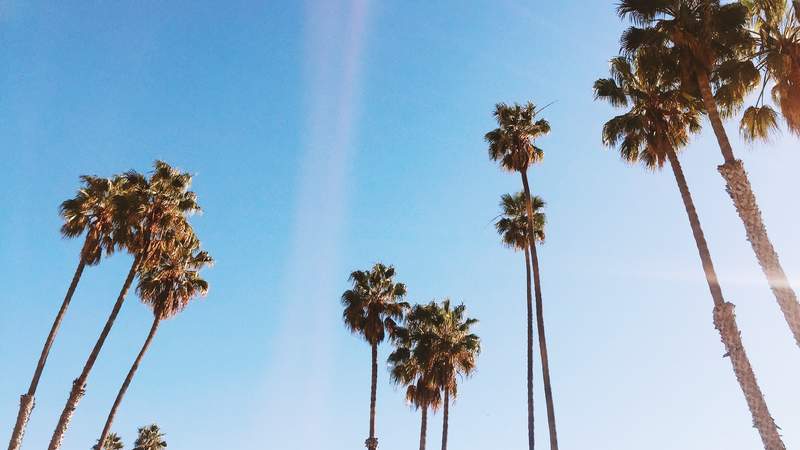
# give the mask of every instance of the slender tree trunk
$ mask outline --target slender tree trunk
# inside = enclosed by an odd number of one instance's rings
[[[377,344],[371,344],[371,380],[370,403],[370,412],[369,437],[365,442],[365,446],[370,450],[375,450],[378,445],[378,440],[375,436],[375,426],[376,404],[377,374],[378,367],[377,360]]]
[[[768,236],[758,205],[742,162],[734,157],[731,145],[723,126],[721,118],[711,91],[707,74],[700,73],[697,78],[706,109],[725,161],[718,169],[726,183],[726,190],[732,199],[738,214],[744,225],[747,238],[766,277],[769,285],[778,303],[797,345],[800,346],[800,304],[780,263],[779,258]]]
[[[99,450],[103,450],[107,438],[112,426],[116,413],[123,398],[136,372],[143,357],[149,348],[160,324],[160,319],[157,315],[153,321],[150,331],[140,351],[126,377],[123,384],[120,389],[107,418],[106,422],[98,442]]]
[[[120,310],[138,269],[141,257],[137,256],[134,260],[110,315],[95,345],[78,378],[73,381],[73,385],[66,404],[61,414],[58,422],[51,439],[48,450],[56,450],[60,448],[65,434],[78,403],[85,393],[86,383],[90,372],[109,333]]]
[[[528,424],[528,440],[529,450],[533,450],[535,445],[534,434],[534,403],[533,380],[533,305],[532,298],[531,267],[529,254],[529,250],[527,247],[524,252],[525,256],[526,277],[527,297],[527,390]]]
[[[534,289],[537,313],[537,324],[539,339],[540,352],[542,360],[543,380],[547,413],[550,444],[550,450],[558,450],[558,443],[552,391],[549,370],[549,361],[547,353],[542,306],[542,298],[538,258],[535,243],[535,235],[533,223],[533,210],[531,200],[532,196],[526,172],[522,170],[521,175],[527,204],[528,224],[529,243],[534,281]]]
[[[442,438],[442,443],[441,450],[446,450],[447,448],[448,431],[449,425],[449,390],[445,388],[444,393],[443,417]]]
[[[420,450],[425,450],[426,446],[427,422],[428,410],[427,406],[423,406],[421,413],[421,418],[420,441]]]
[[[83,251],[81,251],[81,257],[78,265],[61,306],[53,323],[50,331],[40,355],[33,377],[27,393],[20,396],[20,407],[10,441],[8,450],[19,450],[21,447],[26,427],[35,404],[35,395],[38,385],[41,376],[53,343],[80,279],[86,264],[86,260],[83,256]],[[84,248],[88,245],[84,242]]]
[[[742,343],[741,337],[735,317],[733,304],[725,302],[710,254],[688,186],[679,161],[674,151],[669,149],[667,153],[689,220],[702,265],[714,304],[714,323],[720,334],[738,381],[743,392],[754,421],[766,450],[786,450],[776,425],[769,411]]]

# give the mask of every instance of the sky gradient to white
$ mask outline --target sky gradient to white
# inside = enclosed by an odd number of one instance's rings
[[[466,304],[484,344],[475,376],[463,382],[451,414],[449,448],[459,450],[526,448],[524,256],[502,247],[492,225],[500,195],[520,189],[519,177],[502,172],[488,160],[483,134],[495,126],[490,112],[497,101],[553,103],[545,112],[553,133],[540,141],[546,160],[531,171],[533,190],[547,201],[547,241],[539,251],[560,448],[611,450],[758,449],[761,443],[712,322],[712,303],[672,174],[628,166],[600,144],[600,128],[616,111],[592,99],[592,81],[606,75],[623,27],[611,1],[378,1],[374,0],[230,1],[57,2],[0,0],[0,146],[5,180],[0,199],[0,437],[4,446],[44,339],[76,266],[80,242],[59,237],[58,204],[75,193],[81,173],[107,176],[131,169],[146,171],[157,158],[191,172],[204,213],[191,220],[217,265],[206,273],[212,291],[161,328],[122,405],[113,428],[131,448],[137,427],[156,421],[167,434],[170,449],[361,449],[368,430],[370,348],[342,326],[339,299],[350,271],[381,262],[395,265],[413,303],[448,297]],[[735,304],[743,339],[768,403],[789,448],[800,447],[800,355],[755,260],[716,167],[722,160],[709,126],[681,156],[727,299]],[[103,325],[131,259],[120,253],[85,271],[46,367],[23,448],[45,448],[70,388]],[[750,175],[768,230],[795,288],[800,288],[800,236],[797,232],[800,157],[797,137],[784,133],[768,144],[743,145],[734,120],[727,127]],[[64,444],[64,450],[85,450],[95,443],[117,390],[150,326],[150,312],[131,294],[100,356]],[[376,429],[382,450],[415,448],[420,420],[380,364]],[[536,367],[537,447],[547,446],[544,400]],[[428,443],[439,448],[441,414],[430,417]]]

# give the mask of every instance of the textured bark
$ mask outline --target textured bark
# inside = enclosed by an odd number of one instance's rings
[[[157,316],[154,320],[149,333],[140,351],[126,377],[123,384],[120,389],[110,411],[98,442],[98,448],[95,450],[103,450],[107,437],[111,430],[116,413],[127,390],[141,362],[143,357],[149,348],[160,324],[160,320]]]
[[[447,448],[448,431],[449,425],[449,392],[446,388],[444,391],[443,420],[442,435],[442,443],[441,450],[446,450]]]
[[[138,269],[141,258],[138,255],[134,260],[121,290],[110,315],[79,377],[73,381],[73,386],[64,409],[63,409],[56,427],[49,443],[48,450],[56,450],[60,448],[65,434],[77,406],[85,392],[86,382],[96,360],[120,310]]]
[[[529,450],[533,450],[535,445],[534,433],[535,429],[534,414],[533,372],[533,311],[530,258],[529,251],[526,247],[525,252],[525,257],[526,277],[527,297],[526,301],[527,307],[527,396],[528,418],[528,440]]]
[[[421,417],[420,440],[420,450],[425,450],[426,446],[427,422],[427,414],[428,410],[427,406],[422,406]]]
[[[551,450],[558,450],[558,443],[554,409],[554,405],[549,370],[549,361],[547,353],[546,340],[544,329],[543,306],[538,259],[534,236],[535,236],[533,224],[533,210],[531,201],[532,195],[527,177],[527,173],[523,171],[521,174],[523,186],[526,198],[528,219],[529,246],[533,271],[535,299],[537,312],[537,324],[539,339],[540,352],[542,360],[543,380],[548,421],[548,427]]]
[[[369,435],[368,439],[365,442],[365,446],[370,450],[375,450],[378,445],[378,441],[375,435],[376,396],[377,382],[377,372],[378,368],[377,357],[377,344],[371,344],[371,357],[372,361],[371,368],[371,380],[370,403],[370,412]]]
[[[735,320],[734,307],[731,303],[725,302],[713,264],[705,237],[684,175],[679,161],[673,150],[669,149],[667,153],[687,214],[709,288],[714,304],[714,325],[720,333],[721,339],[731,361],[735,375],[744,394],[756,428],[759,432],[766,450],[785,450],[775,423],[769,412],[768,408],[742,344],[740,333]]]
[[[800,347],[800,304],[780,263],[779,258],[768,236],[760,211],[745,170],[740,160],[735,160],[724,164],[718,168],[727,184],[726,188],[744,225],[747,238],[750,243],[758,261],[795,340],[796,344]]]
[[[8,448],[10,450],[20,450],[24,436],[24,432],[33,409],[35,405],[35,395],[39,381],[55,338],[81,277],[86,264],[85,258],[82,255],[62,304],[52,325],[48,336],[42,350],[30,385],[26,394],[21,396],[20,403],[20,407]]]

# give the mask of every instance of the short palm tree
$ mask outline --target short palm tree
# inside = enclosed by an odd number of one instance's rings
[[[441,394],[434,381],[432,372],[434,360],[431,346],[434,336],[432,332],[438,312],[438,305],[432,303],[428,305],[415,305],[408,314],[406,318],[406,326],[397,328],[392,338],[396,348],[389,356],[388,361],[390,367],[392,381],[406,387],[406,401],[415,408],[421,410],[420,445],[420,450],[426,450],[426,441],[428,410],[436,411],[439,407],[441,402]]]
[[[116,241],[135,257],[133,261],[116,301],[102,331],[79,376],[73,381],[73,385],[50,441],[48,450],[57,450],[61,445],[65,434],[78,403],[84,394],[88,377],[121,308],[134,279],[140,268],[160,259],[161,255],[167,251],[176,234],[187,233],[191,228],[187,221],[187,215],[199,211],[194,192],[190,191],[191,175],[177,170],[162,161],[156,161],[153,173],[149,179],[134,171],[127,172],[122,177],[122,193],[114,198],[115,207],[114,234]]]
[[[185,309],[193,298],[206,295],[209,285],[200,275],[199,270],[214,263],[212,259],[205,251],[199,251],[200,243],[194,235],[181,236],[171,250],[163,255],[158,263],[145,265],[139,277],[137,291],[142,301],[152,309],[154,317],[149,333],[142,347],[124,381],[113,404],[98,442],[103,442],[105,437],[110,432],[116,413],[129,386],[162,321],[171,318]]]
[[[114,237],[114,228],[113,219],[115,210],[113,199],[120,191],[120,182],[118,178],[109,179],[87,175],[80,177],[83,185],[74,197],[63,202],[60,208],[60,214],[63,219],[61,233],[64,237],[73,238],[85,235],[77,267],[64,299],[52,325],[39,358],[31,383],[26,394],[21,396],[18,415],[9,445],[9,450],[20,450],[25,429],[35,403],[35,394],[50,351],[85,267],[97,265],[104,254],[109,255],[113,253],[118,244]]]
[[[135,446],[133,450],[162,450],[167,448],[167,443],[165,440],[165,435],[156,424],[152,424],[138,429],[138,436],[135,442]]]
[[[344,307],[343,318],[346,327],[353,333],[363,336],[371,348],[372,359],[371,374],[370,409],[369,436],[364,443],[369,450],[376,450],[378,443],[375,433],[375,417],[378,359],[377,350],[380,343],[384,341],[387,333],[391,334],[403,322],[406,312],[410,306],[404,299],[406,292],[405,285],[394,280],[395,268],[377,262],[371,270],[352,272],[349,279],[353,287],[342,294],[341,301]]]
[[[103,448],[107,450],[121,450],[125,447],[120,437],[115,433],[111,433],[105,438]],[[93,450],[97,450],[100,448],[99,444],[99,440],[97,445],[93,446]]]
[[[757,381],[742,343],[732,304],[725,301],[713,264],[710,253],[685,177],[676,152],[687,144],[689,132],[699,132],[699,112],[701,107],[697,101],[683,95],[673,64],[660,65],[655,61],[668,62],[668,57],[641,50],[634,62],[624,57],[614,58],[611,63],[611,78],[597,80],[594,86],[596,98],[608,101],[614,106],[629,108],[627,112],[608,121],[603,128],[603,141],[607,146],[618,147],[623,160],[632,163],[640,162],[650,170],[660,169],[669,161],[685,207],[714,305],[714,324],[720,334],[752,416],[766,449],[771,450],[785,449]]]
[[[458,377],[469,377],[474,372],[478,356],[480,352],[480,340],[478,336],[472,333],[470,328],[478,322],[476,319],[465,317],[466,307],[462,304],[453,308],[449,299],[445,299],[441,305],[431,305],[436,309],[431,330],[430,347],[432,362],[432,377],[434,382],[443,394],[443,409],[442,450],[446,450],[449,427],[449,407],[451,398],[456,399],[458,392]]]
[[[531,191],[527,174],[528,168],[543,159],[544,151],[535,145],[535,139],[550,133],[550,125],[545,119],[535,119],[540,111],[532,102],[524,105],[515,104],[511,106],[501,103],[496,105],[494,115],[499,127],[485,134],[485,139],[489,145],[489,155],[491,160],[499,162],[503,170],[520,173],[526,204],[526,211],[529,218],[534,216]],[[534,292],[537,305],[542,305],[542,297],[536,240],[529,240],[528,244],[532,261]],[[552,391],[545,392],[551,450],[558,450],[558,444]],[[540,334],[540,346],[546,349],[543,328],[544,319],[541,310],[538,319],[541,323]],[[529,417],[529,450],[533,449],[532,433],[533,424]],[[534,224],[528,221],[528,236],[535,235]]]
[[[502,211],[500,218],[495,224],[503,243],[516,251],[520,250],[524,252],[525,261],[527,296],[527,391],[528,413],[528,434],[529,448],[534,448],[534,406],[533,383],[533,310],[531,276],[531,266],[528,237],[529,235],[528,226],[527,203],[523,192],[519,192],[513,195],[505,193],[501,198],[500,204]],[[540,242],[544,241],[545,235],[544,231],[545,215],[541,211],[546,203],[538,196],[534,196],[532,200],[534,215],[534,230],[536,234],[536,240]],[[551,392],[549,380],[549,366],[546,351],[546,343],[544,339],[544,327],[543,320],[539,320],[540,351],[543,363],[542,368],[544,373],[545,389]],[[537,302],[537,309],[541,308],[540,303]],[[541,313],[537,316],[541,319]]]
[[[798,346],[800,346],[800,304],[781,265],[777,254],[768,236],[758,205],[742,162],[736,159],[722,121],[723,116],[731,115],[743,102],[746,94],[759,84],[759,72],[751,59],[756,49],[756,42],[747,29],[750,14],[746,6],[738,2],[721,5],[719,0],[621,0],[617,12],[623,17],[630,17],[637,26],[630,27],[622,36],[621,46],[628,55],[642,48],[666,48],[677,55],[677,64],[681,72],[681,87],[685,95],[694,95],[698,91],[704,107],[704,112],[710,121],[725,162],[718,168],[727,184],[727,190],[744,225],[747,237]]]

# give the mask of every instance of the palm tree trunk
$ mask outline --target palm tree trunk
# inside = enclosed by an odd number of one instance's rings
[[[529,450],[533,450],[535,445],[534,434],[534,404],[533,381],[533,314],[531,276],[531,267],[529,253],[527,247],[524,252],[525,256],[526,277],[527,297],[527,393],[528,421],[528,438]]]
[[[441,450],[446,450],[447,448],[448,431],[449,425],[449,390],[445,388],[444,390],[445,396],[444,394],[443,416],[442,439],[442,443]]]
[[[138,269],[141,257],[137,255],[133,262],[117,299],[110,315],[95,345],[78,378],[74,380],[72,388],[66,404],[61,414],[58,422],[51,439],[48,450],[56,450],[60,448],[65,434],[78,403],[85,393],[86,383],[90,372],[109,333],[120,310]]]
[[[733,202],[738,214],[744,225],[747,238],[751,245],[758,261],[795,340],[796,344],[800,347],[800,304],[780,263],[779,258],[770,240],[746,172],[741,161],[735,158],[714,99],[712,95],[707,74],[699,73],[697,77],[703,99],[706,109],[725,161],[718,169],[726,183],[726,189]]]
[[[371,381],[370,404],[369,438],[365,442],[366,447],[370,450],[376,450],[379,442],[375,436],[376,395],[377,383],[377,372],[378,368],[377,359],[377,343],[373,343],[371,346]]]
[[[421,418],[420,441],[420,450],[425,450],[426,446],[427,422],[427,410],[428,410],[427,406],[422,406]]]
[[[21,447],[26,427],[35,404],[35,393],[47,359],[60,325],[67,310],[85,267],[86,261],[81,250],[81,257],[65,297],[54,321],[41,353],[30,385],[27,393],[20,396],[20,406],[18,414],[9,444],[8,450],[19,450]],[[84,250],[87,245],[85,241]]]
[[[537,313],[537,324],[540,352],[542,360],[543,380],[547,413],[550,444],[550,450],[558,450],[558,444],[552,391],[549,370],[549,361],[547,353],[546,338],[544,330],[543,307],[538,259],[535,243],[535,235],[533,223],[533,210],[531,200],[531,192],[526,172],[522,170],[521,175],[527,204],[528,224],[529,243],[534,280],[534,289]]]
[[[735,317],[733,304],[725,302],[710,254],[688,186],[679,161],[674,151],[670,148],[667,153],[688,217],[714,304],[714,324],[720,334],[737,379],[743,392],[754,421],[766,450],[786,450],[758,384],[754,373],[742,344],[741,337]]]
[[[136,372],[143,357],[149,348],[160,324],[160,319],[156,314],[149,333],[140,351],[126,377],[124,382],[119,391],[108,416],[100,438],[98,441],[98,450],[102,450],[112,426],[118,408]]]

